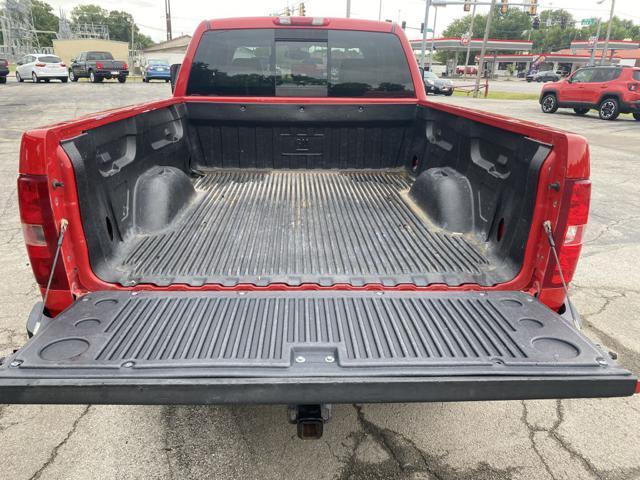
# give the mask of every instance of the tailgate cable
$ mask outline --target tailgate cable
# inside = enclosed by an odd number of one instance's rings
[[[45,310],[56,266],[59,256],[63,242],[64,238],[68,225],[67,219],[62,218],[60,225],[60,233],[57,241],[57,245],[51,269],[43,299],[42,310],[38,321],[34,327],[33,331],[33,335],[35,335],[40,327],[42,320],[45,315]]]
[[[562,285],[566,298],[567,306],[571,314],[574,325],[577,330],[581,330],[581,324],[579,315],[575,311],[572,303],[570,299],[568,287],[563,273],[552,232],[551,222],[547,219],[543,224],[550,246],[551,251],[557,266]]]

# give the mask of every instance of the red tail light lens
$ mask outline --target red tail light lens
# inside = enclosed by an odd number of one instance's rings
[[[128,68],[128,64],[125,62],[124,61],[123,68],[125,70],[129,69]]]
[[[64,63],[60,63],[60,67],[66,67],[66,64]]]
[[[54,223],[48,192],[47,176],[41,175],[20,175],[18,179],[18,194],[20,214],[25,242],[32,269],[37,282],[42,287],[46,287],[50,273],[57,245],[58,232]],[[51,288],[55,290],[61,290],[70,289],[62,261],[59,258],[52,281]]]
[[[96,62],[96,68],[101,69],[103,68],[103,63],[101,62]]]
[[[44,63],[36,63],[35,66],[38,67],[44,67],[47,65]]]
[[[582,246],[583,236],[588,219],[591,190],[591,182],[587,180],[567,180],[565,199],[568,206],[565,216],[564,229],[561,236],[556,232],[556,242],[560,262],[565,281],[569,283],[572,279],[576,269]],[[561,287],[562,283],[559,270],[556,264],[551,263],[552,268],[547,271],[547,277],[545,283],[545,287]]]

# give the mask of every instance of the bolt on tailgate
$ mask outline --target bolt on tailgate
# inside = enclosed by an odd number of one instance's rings
[[[0,402],[129,403],[320,403],[383,401],[425,401],[616,396],[633,394],[637,380],[559,316],[532,297],[519,292],[132,292],[91,292],[41,328],[40,332],[0,367]]]

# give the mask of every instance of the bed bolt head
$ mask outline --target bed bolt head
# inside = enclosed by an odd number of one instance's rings
[[[329,355],[325,357],[325,362],[328,363],[333,363],[335,362],[335,358],[333,356]]]
[[[298,363],[304,363],[306,361],[305,357],[301,356],[297,356],[295,359],[295,362]]]
[[[18,367],[24,362],[21,360],[15,360],[10,363],[11,368],[12,367]]]

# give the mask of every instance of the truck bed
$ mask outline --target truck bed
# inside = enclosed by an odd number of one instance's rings
[[[152,235],[135,235],[120,250],[114,269],[121,274],[120,282],[153,283],[159,285],[217,283],[228,285],[251,283],[257,285],[315,283],[323,285],[380,283],[390,285],[409,283],[420,285],[445,281],[450,284],[473,283],[494,283],[505,279],[505,272],[492,267],[485,248],[470,235],[454,234],[435,227],[407,195],[414,180],[402,170],[368,171],[271,171],[219,170],[210,172],[195,181],[196,201],[166,229]]]

